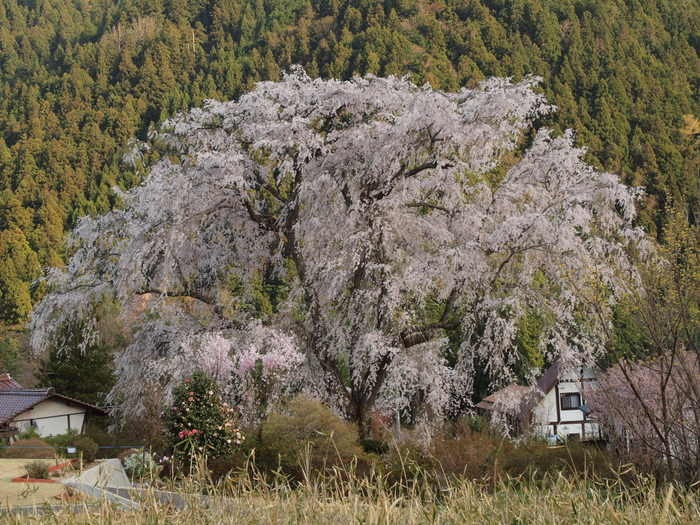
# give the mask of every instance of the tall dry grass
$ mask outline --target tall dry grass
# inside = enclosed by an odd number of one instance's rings
[[[411,524],[415,523],[476,524],[552,524],[557,523],[700,524],[699,486],[683,487],[676,485],[657,486],[652,478],[637,476],[631,481],[629,473],[623,473],[616,479],[601,479],[585,475],[573,476],[554,474],[537,477],[504,478],[496,482],[480,482],[457,478],[445,478],[441,484],[430,483],[430,475],[417,480],[413,474],[400,481],[389,481],[389,476],[372,471],[357,475],[352,464],[335,467],[321,476],[302,465],[303,481],[292,481],[283,475],[262,474],[251,462],[243,469],[214,484],[203,461],[199,460],[193,467],[194,473],[186,478],[167,482],[164,487],[187,495],[188,505],[181,511],[159,502],[154,491],[145,491],[138,511],[119,510],[106,503],[93,507],[86,507],[82,513],[58,511],[34,517],[11,515],[0,516],[0,523],[103,524],[260,524],[264,523],[321,524]]]

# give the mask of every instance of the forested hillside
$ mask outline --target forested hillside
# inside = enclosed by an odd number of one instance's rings
[[[575,128],[580,143],[590,147],[590,162],[621,174],[626,183],[645,186],[649,194],[639,220],[653,234],[659,235],[664,222],[663,208],[668,201],[684,202],[691,222],[696,221],[698,198],[698,59],[700,8],[695,0],[385,0],[51,0],[0,0],[0,322],[7,324],[23,324],[43,289],[31,285],[46,265],[59,266],[65,261],[64,233],[82,215],[103,212],[113,206],[112,185],[132,186],[144,176],[120,163],[130,137],[145,138],[154,126],[172,113],[200,104],[205,98],[233,99],[262,79],[277,79],[290,64],[302,64],[311,76],[347,78],[361,74],[410,75],[413,81],[448,90],[474,85],[487,76],[542,75],[545,94],[560,110],[547,122],[556,129]]]

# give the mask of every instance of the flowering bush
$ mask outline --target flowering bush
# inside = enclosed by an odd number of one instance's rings
[[[178,438],[183,439],[196,435],[200,433],[198,429],[193,429],[191,430],[183,430],[178,433]]]
[[[248,340],[241,347],[234,361],[233,374],[235,379],[232,393],[241,411],[242,420],[246,426],[258,426],[268,414],[283,405],[296,393],[301,390],[303,378],[304,355],[298,351],[294,339],[276,330],[272,330],[258,322],[248,324]]]
[[[214,457],[230,454],[243,442],[244,437],[234,422],[234,411],[227,403],[222,401],[219,389],[215,381],[202,371],[195,373],[174,389],[174,403],[167,415],[166,422],[174,455],[188,455],[194,453],[199,453]]]

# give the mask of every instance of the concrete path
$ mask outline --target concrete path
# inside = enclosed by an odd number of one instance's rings
[[[77,477],[68,478],[62,481],[66,485],[74,488],[92,497],[99,499],[106,499],[122,508],[129,509],[139,508],[139,504],[108,489],[128,489],[133,487],[127,476],[119,459],[106,459],[95,466],[85,471]]]
[[[104,488],[107,487],[131,488],[132,484],[129,480],[119,459],[107,459],[102,461],[95,466],[82,472],[79,476],[64,480],[64,482],[75,482]]]

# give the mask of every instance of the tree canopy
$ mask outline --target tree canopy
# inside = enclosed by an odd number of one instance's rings
[[[517,339],[522,322],[538,312],[538,334],[527,342],[549,358],[591,359],[602,350],[618,280],[633,273],[626,249],[646,250],[645,234],[633,224],[638,192],[623,185],[616,176],[588,166],[569,132],[558,135],[532,124],[553,109],[533,88],[536,78],[514,83],[500,79],[485,80],[477,88],[448,93],[417,86],[404,79],[370,77],[346,81],[311,79],[299,67],[279,82],[264,82],[235,102],[211,102],[165,122],[148,144],[134,144],[128,160],[138,162],[140,152],[160,152],[143,184],[123,194],[121,207],[98,217],[81,219],[71,238],[74,252],[67,269],[52,271],[49,293],[34,311],[32,344],[41,352],[63,326],[92,318],[94,305],[115,299],[132,329],[129,346],[117,356],[117,381],[110,398],[127,414],[142,411],[143,389],[155,383],[167,393],[178,380],[200,367],[232,392],[246,388],[245,375],[256,365],[276,372],[278,380],[321,399],[363,427],[373,410],[421,421],[458,414],[470,406],[476,360],[493,382],[510,381],[523,366]],[[86,340],[93,339],[95,322],[82,321]]]

